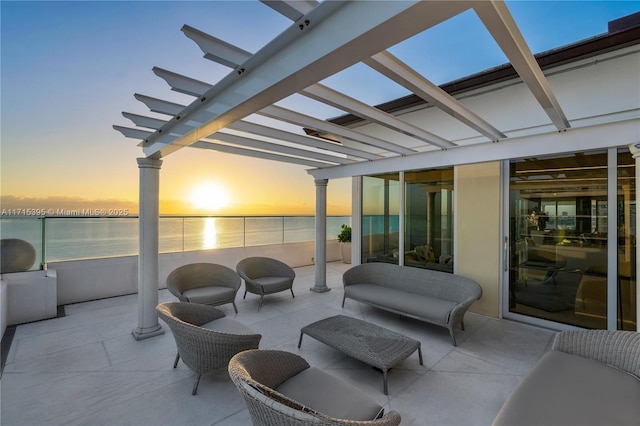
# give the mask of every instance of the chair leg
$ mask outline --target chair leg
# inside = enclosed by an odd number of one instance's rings
[[[243,299],[246,299],[247,291],[246,289],[244,293]]]
[[[293,298],[295,298],[295,296],[292,287],[290,290]]]
[[[343,297],[342,304],[342,308],[344,308],[344,306],[346,298],[346,294],[344,294]]]
[[[461,328],[464,332],[465,329],[464,322],[465,321],[461,320]]]
[[[202,375],[198,375],[192,391],[192,395],[196,395],[199,383],[201,376]]]
[[[262,307],[264,295],[263,296],[262,294],[260,299],[258,311],[260,311],[261,307]]]
[[[451,337],[453,341],[453,346],[457,346],[457,344],[454,333],[453,328],[451,328],[449,329]]]
[[[236,315],[238,312],[238,310],[236,306],[235,302],[236,301],[232,302]]]
[[[179,352],[178,352],[175,359],[174,363],[173,368],[176,368],[179,360],[180,359],[180,355]]]

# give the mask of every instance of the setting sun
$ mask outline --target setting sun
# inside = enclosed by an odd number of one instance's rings
[[[218,210],[228,206],[230,199],[227,191],[222,185],[211,183],[203,183],[194,189],[191,195],[190,200],[196,208],[210,211],[214,210]]]

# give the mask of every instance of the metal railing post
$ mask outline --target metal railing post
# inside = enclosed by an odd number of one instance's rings
[[[41,219],[42,220],[41,225],[41,264],[40,269],[44,269],[45,268],[46,260],[45,255],[46,257],[46,236],[45,238],[46,230],[46,217],[43,216]]]

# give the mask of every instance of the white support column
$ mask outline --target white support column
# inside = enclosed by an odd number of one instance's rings
[[[361,264],[362,254],[362,222],[363,218],[362,193],[362,176],[354,176],[352,179],[352,253],[351,260],[352,258],[352,265],[357,265]]]
[[[314,292],[325,292],[330,291],[326,284],[326,242],[327,238],[326,234],[327,190],[328,179],[315,179],[316,192],[315,235],[315,285],[310,290]]]
[[[640,142],[629,145],[629,149],[635,161],[635,187],[636,209],[635,227],[636,239],[637,240],[638,231],[640,228],[640,215],[636,208],[640,205]],[[640,269],[640,258],[638,250],[636,248],[635,258],[636,269],[635,267],[636,275],[636,330],[640,333],[640,328],[638,325],[638,320],[640,320],[640,291],[638,291],[637,273]]]
[[[165,333],[158,322],[158,318],[155,308],[158,303],[158,269],[159,249],[158,245],[159,213],[159,176],[162,160],[149,158],[138,158],[139,176],[139,244],[138,277],[138,325],[132,332],[134,339],[140,340]]]

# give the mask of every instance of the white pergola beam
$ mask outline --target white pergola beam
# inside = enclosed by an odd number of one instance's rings
[[[232,143],[249,147],[303,157],[313,157],[329,163],[340,164],[348,164],[355,161],[343,157],[305,150],[259,140],[252,138],[234,135],[223,132],[217,132],[207,138],[210,139],[216,139],[225,142]],[[281,140],[288,142],[295,142],[279,136],[296,135],[278,131],[272,134],[268,133],[269,128],[251,123],[247,122],[239,122],[229,128],[249,133],[260,134],[258,135]],[[167,121],[131,113],[123,112],[123,116],[131,120],[136,126],[140,126],[155,130],[161,128]],[[183,134],[190,131],[194,126],[181,125]],[[152,133],[144,131],[135,133],[144,139]],[[129,134],[135,134],[130,131],[136,129],[122,128]],[[333,145],[327,142],[323,142],[327,145]],[[251,132],[252,130],[260,132],[260,133]],[[300,136],[307,139],[314,139],[302,136]],[[380,158],[378,155],[373,157]]]
[[[206,58],[216,61],[222,64],[236,68],[253,56],[251,53],[235,47],[234,54],[222,58],[219,53],[229,44],[209,35],[200,32],[196,42],[204,53]],[[165,79],[172,88],[178,86],[175,90],[184,91],[198,83],[203,84],[207,83],[194,81],[187,77],[179,79],[177,74],[173,73],[155,73]],[[358,111],[368,111],[368,114],[364,114],[365,118],[376,116],[379,119],[387,119],[387,121],[398,120],[394,117],[381,111],[363,104],[351,98],[346,97],[351,104],[358,104]],[[407,153],[401,147],[389,150],[399,153]],[[316,100],[330,104],[328,100],[326,101],[316,97]],[[215,54],[210,54],[208,49],[212,49]],[[197,96],[202,95],[203,91],[195,95]],[[318,86],[318,84],[313,84],[311,88]],[[398,130],[392,126],[390,125],[391,129]],[[417,129],[416,132],[421,132],[421,129]],[[388,147],[390,142],[385,142]],[[319,86],[318,91],[323,90]],[[405,132],[402,132],[410,136],[413,136]],[[439,139],[435,135],[433,139]],[[441,143],[447,143],[443,139]],[[344,106],[344,103],[339,104]],[[303,90],[302,94],[305,94]]]
[[[288,142],[297,143],[302,145],[334,152],[370,160],[381,158],[379,155],[373,154],[368,152],[347,147],[343,145],[322,140],[281,130],[242,120],[228,126],[226,128],[275,139],[280,139]]]
[[[417,151],[387,141],[352,130],[338,125],[277,106],[270,106],[256,113],[270,118],[296,125],[313,128],[321,131],[350,139],[363,144],[404,155],[410,154]],[[207,83],[169,71],[154,68],[154,72],[168,83],[174,90],[184,93],[191,91],[196,87],[204,88]],[[147,105],[151,111],[171,115],[179,114],[185,106],[142,95],[136,94],[136,98]],[[364,158],[361,150],[357,150],[358,154],[352,153],[358,157]],[[200,96],[204,93],[189,93],[194,96]],[[374,159],[379,156],[372,154],[368,154],[375,157],[367,159]],[[227,128],[232,128],[234,124],[230,124]],[[214,43],[211,37],[208,42]],[[344,151],[345,154],[351,155],[351,153]],[[197,118],[191,120],[198,122]],[[349,148],[344,147],[347,151]]]
[[[185,25],[182,29],[186,36],[193,40],[197,44],[204,54],[205,58],[230,68],[235,68],[249,59],[253,56],[251,53],[211,35],[203,32],[192,27]]]
[[[300,165],[316,168],[324,167],[328,164],[303,158],[292,157],[265,152],[246,149],[233,146],[225,145],[207,141],[198,141],[191,145],[196,148],[212,150],[232,154],[255,158],[263,159]]]
[[[324,153],[305,150],[260,140],[252,138],[229,134],[224,132],[217,132],[206,139],[216,139],[225,142],[292,155],[304,157],[313,157],[329,163],[340,164],[348,164],[355,161],[336,155],[329,155]],[[229,127],[231,129],[279,140],[296,143],[283,136],[299,136],[288,132],[281,131],[252,123],[240,121]],[[145,127],[156,130],[166,123],[167,121],[131,113],[123,112],[123,116],[129,119],[137,126]],[[310,137],[300,136],[305,139],[313,140],[317,142],[322,146],[334,145],[340,148],[337,144],[316,140]],[[142,136],[141,139],[148,137],[151,132],[138,132],[137,135]],[[382,158],[373,154],[365,153],[374,158]],[[190,126],[181,126],[186,128],[183,132],[191,130]],[[123,128],[126,130],[135,130],[133,129]],[[332,152],[329,149],[324,151]]]
[[[206,139],[211,139],[257,149],[301,157],[309,157],[329,163],[338,164],[349,164],[354,162],[354,160],[339,157],[331,155],[314,152],[264,141],[223,132],[216,132]],[[323,164],[326,166],[331,164]]]
[[[476,13],[498,44],[522,79],[544,110],[558,130],[564,130],[570,127],[569,122],[561,108],[548,82],[504,2],[492,0],[488,1],[474,2],[473,7]]]
[[[205,54],[204,57],[211,60],[229,67],[234,68],[248,59],[247,52],[233,45],[209,35],[188,25],[184,25],[181,30],[187,37],[191,39],[199,45]]]
[[[211,89],[214,85],[198,80],[157,67],[153,67],[153,72],[158,76],[165,80],[172,90],[181,93],[197,97]]]
[[[327,163],[311,160],[304,158],[293,157],[266,152],[247,149],[243,148],[220,144],[206,140],[202,140],[193,144],[192,147],[218,151],[232,154],[276,161],[284,162],[318,168],[327,166]],[[123,126],[114,125],[113,128],[122,133],[125,137],[139,140],[147,138],[152,132],[139,129],[125,127]]]
[[[134,96],[137,100],[143,103],[147,106],[150,111],[171,116],[175,116],[179,114],[186,106],[171,102],[136,93]]]
[[[443,90],[423,77],[391,54],[385,51],[363,61],[363,62],[382,74],[391,79],[442,110],[482,134],[495,141],[507,136],[489,124],[456,100]],[[272,1],[260,0],[266,3],[278,3],[281,8],[270,6],[295,22],[307,11],[299,10],[292,14],[284,12],[290,6],[284,3],[300,3],[298,2]],[[353,114],[365,118],[369,118],[358,113],[354,110],[349,110]],[[317,101],[325,102],[317,97]]]
[[[381,156],[364,151],[355,149],[338,144],[325,141],[285,131],[241,120],[231,124],[227,128],[272,138],[285,140],[291,142],[303,145],[336,152],[360,158],[371,159],[379,158]],[[154,72],[168,83],[173,90],[194,96],[199,96],[211,87],[212,85],[189,77],[156,67],[155,66]],[[159,100],[154,99],[156,108],[160,108]],[[157,129],[161,127],[153,127]]]
[[[446,140],[380,110],[365,104],[357,100],[319,84],[314,84],[299,93],[318,101],[380,124],[409,136],[442,148],[448,148],[456,145]],[[231,45],[213,36],[198,31],[198,36],[192,38],[205,54],[206,58],[237,69],[243,63],[251,58],[252,54],[240,48]],[[185,78],[178,81],[176,73],[165,72],[163,73],[155,72],[163,78],[176,90],[186,93],[190,87],[199,83],[201,88],[205,88],[204,83]],[[196,97],[205,91],[201,91],[198,93],[194,92]],[[190,31],[197,31],[190,27]],[[180,83],[179,89],[175,86]],[[284,2],[273,2],[280,4]],[[226,52],[227,56],[223,56]]]
[[[487,122],[439,87],[424,77],[392,54],[385,51],[363,61],[367,65],[409,90],[424,100],[435,106],[493,141],[506,138],[507,136]]]
[[[159,119],[126,112],[122,112],[122,116],[132,121],[136,126],[149,128],[150,129],[156,130],[162,127],[167,121]]]
[[[292,124],[299,125],[342,137],[367,145],[403,155],[408,155],[416,152],[415,150],[397,145],[375,137],[361,133],[339,125],[294,111],[283,108],[278,106],[272,105],[257,112],[257,114],[278,120],[284,121]]]
[[[126,126],[113,125],[113,128],[123,134],[125,137],[139,140],[149,137],[152,133],[151,131],[138,129],[134,128],[124,127]]]
[[[307,14],[303,28],[294,24],[240,66],[239,72],[232,72],[182,111],[161,129],[166,135],[180,121],[204,110],[211,112],[211,118],[202,126],[183,136],[176,139],[169,145],[155,143],[161,133],[157,131],[148,138],[143,149],[146,156],[165,156],[225,127],[235,121],[239,120],[387,48],[470,8],[474,2],[468,1],[433,1],[425,2],[415,0],[400,2],[378,2],[374,8],[369,2],[324,2]]]
[[[293,21],[296,21],[301,18],[317,6],[319,2],[312,0],[260,0],[261,2],[288,18]]]
[[[450,148],[456,145],[434,134],[396,117],[377,108],[372,107],[341,93],[320,84],[315,84],[299,92],[301,94],[334,107],[374,122],[406,135],[442,148]]]

